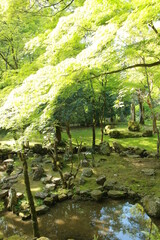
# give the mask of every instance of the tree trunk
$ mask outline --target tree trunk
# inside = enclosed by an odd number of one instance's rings
[[[93,117],[92,126],[92,149],[94,154],[95,150],[95,137],[96,139],[95,127],[96,123],[95,125],[95,120]]]
[[[151,94],[151,89],[149,79],[147,68],[146,65],[145,67],[145,71],[147,83],[148,89],[148,96],[147,103],[151,111],[153,123],[153,133],[156,133],[157,131],[157,125],[156,121],[157,119],[153,109],[154,107],[153,100]],[[143,58],[143,61],[145,65],[145,63],[145,58]]]
[[[35,238],[39,238],[40,236],[38,224],[37,217],[37,215],[35,207],[33,198],[30,186],[30,183],[28,173],[28,167],[27,162],[23,153],[20,153],[20,158],[23,163],[23,167],[24,179],[26,191],[29,204],[31,213],[31,217],[33,229],[33,235]]]
[[[160,142],[159,129],[157,127],[157,156],[158,160],[160,156]]]
[[[66,124],[66,130],[69,140],[70,149],[69,149],[71,153],[72,151],[72,139],[70,129],[70,125],[68,121]]]
[[[135,122],[136,121],[135,110],[135,104],[133,102],[131,105],[131,121]]]
[[[103,118],[100,118],[100,122],[101,134],[101,143],[103,143],[103,134],[104,136],[103,127]]]
[[[140,124],[144,125],[144,108],[142,100],[141,102],[140,100],[139,104],[140,118],[140,122],[139,120]]]
[[[139,105],[139,115],[140,119],[139,117],[139,123],[143,125],[144,125],[144,113],[143,98],[141,89],[138,89],[137,92],[138,101]]]
[[[56,137],[58,144],[61,142],[61,128],[58,124],[56,127]]]
[[[152,117],[153,125],[153,132],[156,133],[157,133],[157,119],[154,113],[152,113]]]

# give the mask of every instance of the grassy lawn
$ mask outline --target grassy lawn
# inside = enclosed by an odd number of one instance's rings
[[[112,147],[112,143],[116,141],[117,142],[121,143],[124,147],[130,146],[144,148],[149,151],[154,152],[156,151],[157,143],[157,136],[155,135],[152,137],[145,137],[129,138],[117,139],[111,138],[107,135],[104,135],[104,141],[107,141]],[[87,128],[72,128],[71,131],[72,138],[73,144],[77,145],[77,139],[79,143],[82,141],[82,144],[87,146],[91,146],[92,144],[92,131],[91,127]],[[13,145],[15,143],[12,137],[12,133],[9,133],[5,135],[0,135],[0,143],[3,144]],[[30,135],[30,141],[32,144],[35,143],[42,142],[42,135],[33,132],[31,137]],[[119,130],[122,132],[128,132],[127,126],[123,124],[119,125],[118,125],[113,129]],[[97,146],[100,142],[101,138],[101,132],[100,128],[96,128],[96,142]],[[153,123],[149,122],[145,126],[141,128],[141,132],[142,131],[146,129],[152,129],[152,124]],[[62,133],[62,137],[63,141],[68,139],[65,129],[63,129]]]
[[[121,143],[122,145],[126,147],[130,146],[144,148],[149,151],[156,151],[157,143],[157,137],[156,135],[152,137],[145,137],[133,138],[117,139],[111,138],[107,135],[104,135],[104,141],[108,141],[111,146],[114,141]],[[73,144],[76,144],[78,139],[79,143],[80,142],[82,141],[83,145],[91,146],[92,144],[92,129],[90,128],[73,128],[71,131]],[[96,143],[97,145],[100,143],[101,137],[101,133],[100,128],[96,128]],[[116,130],[127,131],[127,127],[123,125],[116,128],[115,128]],[[62,134],[62,138],[66,140],[67,140],[67,135],[64,131]]]

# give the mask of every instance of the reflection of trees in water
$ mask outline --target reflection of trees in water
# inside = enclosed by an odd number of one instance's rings
[[[98,240],[156,240],[160,239],[160,235],[156,226],[152,223],[150,218],[146,215],[143,208],[139,204],[133,205],[116,201],[113,201],[105,203],[98,203],[92,202],[86,201],[88,202],[81,202],[77,203],[69,202],[64,202],[56,205],[55,207],[51,208],[49,213],[40,217],[39,218],[41,234],[46,236],[52,239],[60,239],[93,240],[93,236],[99,235]],[[4,225],[7,226],[7,222],[10,223],[8,218]],[[0,228],[2,228],[2,223],[1,224]],[[25,225],[25,230],[27,231]],[[13,220],[13,224],[15,223]]]
[[[137,240],[141,240],[146,239],[150,240],[154,239],[155,240],[160,239],[160,236],[159,231],[155,224],[152,223],[152,221],[144,211],[144,210],[142,206],[138,204],[132,205],[128,203],[124,204],[117,204],[116,202],[116,208],[114,203],[107,207],[103,207],[100,211],[100,217],[96,218],[92,221],[94,226],[97,228],[100,239],[111,240],[111,239],[118,240],[132,240],[130,239]]]

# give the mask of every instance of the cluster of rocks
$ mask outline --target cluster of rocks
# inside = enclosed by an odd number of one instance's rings
[[[120,154],[120,156],[125,157],[129,157],[131,156],[135,158],[142,158],[146,157],[151,158],[155,158],[156,156],[156,154],[151,153],[144,149],[137,147],[125,147],[121,145],[121,144],[117,142],[113,142],[113,147],[110,146],[108,142],[104,141],[105,142],[101,143],[97,146],[96,145],[96,150],[99,154],[103,155],[108,156],[113,152]]]
[[[138,147],[125,147],[121,145],[121,144],[117,142],[113,142],[113,149],[115,152],[120,154],[120,156],[125,157],[125,156],[127,157],[131,156],[135,158],[137,157],[138,159],[138,157],[142,158],[147,157],[156,157],[156,154],[151,153],[146,150],[147,149],[142,149]]]
[[[18,178],[21,174],[23,171],[22,167],[21,169],[20,167],[15,174],[10,176],[1,178],[0,182],[0,186],[2,190],[9,190],[13,185],[14,184],[18,182]]]
[[[84,191],[77,190],[75,196],[73,196],[74,199],[79,200],[91,200],[100,201],[109,197],[109,198],[116,199],[121,199],[130,198],[136,200],[137,200],[141,197],[138,194],[123,186],[119,186],[116,181],[106,181],[106,177],[105,176],[101,176],[96,179],[97,186],[98,184],[99,186],[94,190],[82,190]]]
[[[148,130],[143,131],[145,132],[140,132],[140,128],[138,123],[137,122],[133,122],[131,121],[127,124],[129,124],[128,127],[129,132],[125,131],[121,131],[114,129],[109,125],[107,125],[104,129],[104,133],[105,135],[109,135],[109,137],[118,139],[127,138],[131,138],[148,137],[152,137],[153,135],[153,131],[148,129]]]

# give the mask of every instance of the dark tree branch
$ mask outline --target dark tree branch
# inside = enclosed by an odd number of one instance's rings
[[[143,63],[131,65],[123,68],[111,71],[106,72],[96,75],[94,73],[94,76],[88,79],[92,79],[91,80],[95,78],[97,78],[103,76],[109,75],[117,73],[130,69],[143,67],[147,67],[149,68],[160,65],[160,59],[159,61],[151,63]]]
[[[5,56],[4,57],[3,53],[0,52],[0,55],[5,62],[5,63],[9,64],[7,65],[9,66],[13,69],[16,69],[16,67],[10,63],[9,62]]]
[[[148,24],[149,28],[150,26],[156,34],[160,34],[159,33],[155,27],[153,23],[153,21],[152,21]]]

